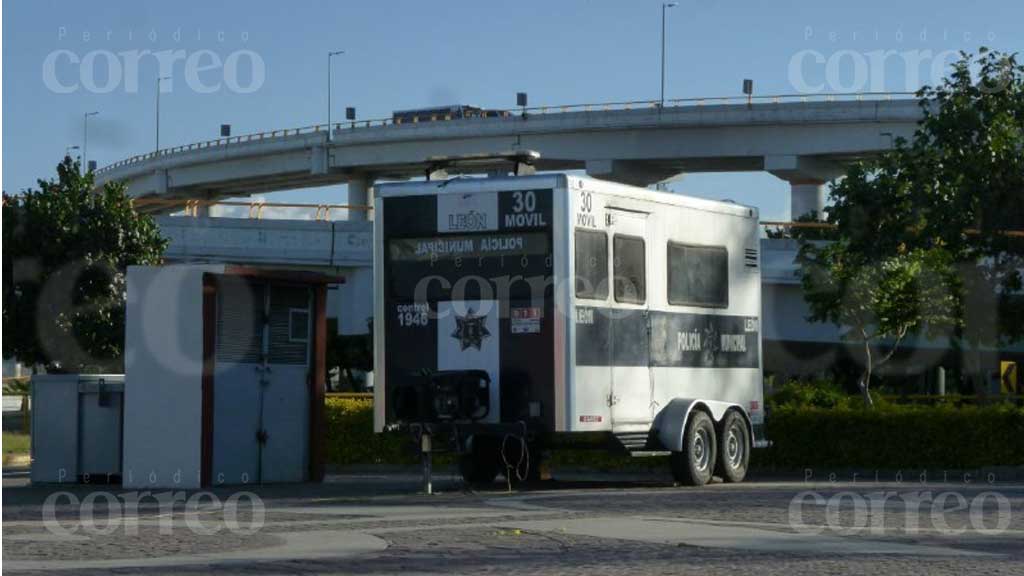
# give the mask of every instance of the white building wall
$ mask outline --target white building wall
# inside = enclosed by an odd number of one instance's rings
[[[123,484],[125,488],[198,488],[200,484],[202,421],[202,399],[201,392],[203,361],[202,285],[204,272],[223,273],[224,266],[171,265],[162,267],[128,267],[125,361]]]

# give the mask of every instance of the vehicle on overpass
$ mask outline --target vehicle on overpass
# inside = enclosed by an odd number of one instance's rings
[[[447,120],[474,117],[496,117],[507,115],[507,112],[498,110],[489,110],[467,105],[448,105],[442,106],[394,111],[391,118],[395,124]]]
[[[758,212],[753,208],[567,175],[538,175],[506,178],[470,178],[385,185],[378,189],[374,246],[375,342],[375,430],[411,428],[421,434],[446,434],[459,454],[463,478],[473,483],[493,481],[499,472],[524,478],[530,472],[523,466],[550,442],[573,437],[605,436],[636,455],[669,452],[673,477],[686,485],[704,485],[715,475],[734,482],[744,479],[752,446],[761,435],[763,417]]]

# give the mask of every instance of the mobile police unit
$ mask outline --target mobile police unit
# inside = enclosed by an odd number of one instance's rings
[[[763,421],[757,209],[566,175],[538,175],[506,178],[457,179],[380,186],[375,203],[375,428],[445,429],[453,435],[466,481],[491,482],[507,463],[521,464],[524,450],[508,438],[522,440],[522,448],[569,433],[609,433],[633,453],[669,452],[673,475],[681,482],[700,486],[717,474],[726,481],[742,481]]]

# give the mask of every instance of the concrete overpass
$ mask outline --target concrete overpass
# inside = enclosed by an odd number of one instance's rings
[[[486,117],[452,119],[433,117],[398,124],[390,119],[333,124],[330,138],[324,125],[233,137],[176,147],[130,158],[96,171],[97,184],[123,179],[131,196],[210,200],[312,186],[348,183],[350,204],[366,204],[374,181],[422,176],[438,169],[453,173],[493,171],[491,165],[453,166],[449,160],[476,154],[507,154],[512,151],[532,150],[541,154],[534,167],[539,170],[586,170],[591,176],[645,186],[684,172],[767,171],[790,183],[793,217],[824,207],[824,183],[842,173],[843,164],[890,148],[896,137],[910,138],[921,115],[918,101],[905,95],[874,95],[762,97],[749,102],[724,99],[667,101],[664,107],[651,102],[537,108]]]
[[[319,271],[345,277],[345,283],[328,291],[329,316],[339,318],[339,330],[345,334],[366,333],[367,320],[372,313],[372,255],[373,223],[369,221],[340,221],[284,220],[171,216],[157,216],[156,220],[163,236],[170,241],[164,257],[170,263],[223,263]]]

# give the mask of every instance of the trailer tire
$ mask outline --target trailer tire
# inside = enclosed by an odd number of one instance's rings
[[[707,484],[712,478],[716,463],[717,442],[714,423],[704,411],[695,410],[690,415],[687,422],[683,440],[683,452],[672,452],[670,459],[670,465],[673,477],[679,483],[691,486],[701,486]]]
[[[462,478],[467,484],[476,485],[484,485],[494,483],[499,471],[497,447],[494,439],[486,436],[477,436],[471,440],[471,450],[460,457],[459,467]]]
[[[734,483],[741,482],[744,478],[748,469],[751,445],[749,429],[745,420],[738,411],[732,410],[727,412],[721,423],[721,431],[718,437],[718,458],[715,473],[726,482]]]

